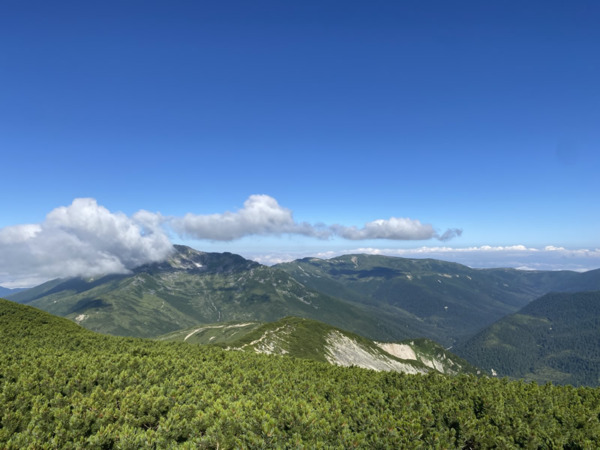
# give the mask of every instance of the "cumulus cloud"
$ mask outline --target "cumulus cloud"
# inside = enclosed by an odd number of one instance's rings
[[[231,241],[248,236],[276,236],[284,234],[297,235],[321,239],[336,237],[349,240],[385,239],[390,240],[423,240],[435,238],[447,240],[460,235],[461,231],[454,228],[439,235],[431,225],[407,218],[393,218],[369,222],[361,228],[339,225],[315,225],[295,220],[291,210],[280,205],[275,198],[266,195],[251,195],[238,211],[204,215],[189,213],[182,217],[166,217],[158,213],[142,210],[130,216],[120,212],[111,212],[91,198],[77,198],[70,205],[58,207],[49,213],[41,224],[16,225],[0,229],[0,283],[6,287],[20,287],[40,283],[49,279],[74,276],[96,276],[112,273],[125,273],[142,264],[164,260],[174,250],[168,234],[174,233],[183,239],[189,238],[213,241]]]
[[[279,205],[275,199],[267,195],[252,195],[245,202],[243,208],[236,212],[226,212],[221,214],[199,215],[188,213],[182,218],[173,218],[170,223],[174,230],[181,235],[198,239],[228,241],[237,239],[250,235],[267,235],[296,234],[321,238],[328,238],[330,233],[327,229],[305,223],[298,223],[294,221],[292,211]]]
[[[435,231],[432,225],[422,224],[419,220],[392,217],[386,220],[381,219],[368,222],[362,229],[355,226],[333,225],[313,225],[305,222],[299,223],[294,220],[292,211],[280,205],[274,198],[267,195],[252,195],[245,202],[243,208],[235,212],[227,212],[218,214],[200,215],[188,213],[183,218],[171,218],[169,222],[172,228],[181,236],[207,240],[224,241],[229,241],[252,235],[270,235],[293,234],[325,239],[335,236],[350,240],[384,239],[393,240],[425,240],[435,238],[445,241],[461,235],[462,230],[456,229],[450,229],[440,235]]]
[[[156,218],[150,220],[151,213],[140,212],[135,217],[129,217],[122,213],[113,213],[98,204],[93,198],[78,198],[70,206],[56,208],[48,214],[45,221],[41,224],[19,225],[0,229],[0,279],[6,280],[3,285],[41,282],[53,278],[75,276],[95,276],[110,273],[125,273],[136,266],[165,259],[172,250],[172,244]]]
[[[405,240],[417,240],[430,239],[435,236],[435,232],[432,226],[428,224],[422,225],[420,221],[406,218],[399,218],[393,217],[387,220],[381,219],[369,222],[361,229],[339,225],[334,225],[332,228],[336,234],[346,239],[353,240],[380,239]]]
[[[418,220],[407,218],[401,218],[391,217],[389,220],[379,219],[368,223],[362,228],[334,225],[331,228],[334,233],[345,239],[354,240],[382,239],[393,240],[426,240],[434,238],[444,241],[446,241],[462,234],[462,230],[458,229],[449,229],[440,236],[430,224],[423,224]]]

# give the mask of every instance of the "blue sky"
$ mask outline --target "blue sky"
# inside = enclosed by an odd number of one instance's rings
[[[0,3],[0,153],[3,188],[0,192],[0,286],[18,286],[57,276],[126,269],[137,262],[159,258],[165,242],[184,243],[205,251],[231,251],[267,263],[310,255],[326,256],[357,251],[455,260],[475,267],[505,265],[515,267],[582,270],[600,267],[599,233],[600,153],[600,3],[593,1],[414,2],[372,1],[235,2],[169,1],[39,2],[10,0]],[[130,240],[110,235],[127,231]],[[115,226],[107,232],[106,220]],[[107,264],[97,264],[99,254]]]

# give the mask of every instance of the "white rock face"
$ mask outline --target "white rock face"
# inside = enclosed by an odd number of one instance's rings
[[[388,353],[398,358],[402,359],[413,360],[417,360],[417,356],[413,348],[406,344],[387,343],[375,342],[378,346]]]
[[[401,359],[420,361],[422,363],[426,366],[436,370],[442,373],[456,373],[457,371],[452,368],[452,364],[448,364],[444,355],[438,355],[440,358],[428,357],[422,354],[417,354],[413,348],[408,344],[375,342],[378,346],[391,355]]]
[[[355,341],[336,331],[332,331],[327,338],[327,345],[326,358],[330,363],[345,366],[355,366],[380,371],[394,371],[413,374],[420,373],[426,373],[426,370],[420,370],[410,364],[406,364],[392,359],[389,359],[382,355],[377,355],[372,353]]]
[[[441,361],[434,359],[421,358],[421,362],[427,366],[432,368],[442,373],[446,373],[446,370],[444,365]]]

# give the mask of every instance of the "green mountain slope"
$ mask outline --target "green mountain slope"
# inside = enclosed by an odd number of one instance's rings
[[[581,274],[573,272],[530,272],[507,269],[474,270],[462,265],[440,261],[361,255],[349,255],[327,260],[309,259],[268,267],[230,253],[202,253],[185,246],[175,246],[173,255],[166,262],[139,267],[130,275],[112,275],[94,279],[54,280],[26,291],[11,295],[11,299],[69,318],[94,331],[123,336],[153,337],[199,324],[234,321],[244,322],[251,321],[272,322],[289,315],[318,320],[376,340],[398,340],[425,337],[448,346],[467,339],[486,326],[551,290],[575,291],[582,286],[600,288],[600,270]]]
[[[12,294],[16,294],[17,293],[23,291],[23,289],[13,289],[7,288],[0,286],[0,297],[6,297]]]
[[[12,450],[26,448],[450,448],[600,448],[600,390],[531,384],[470,376],[447,377],[439,374],[413,375],[340,367],[313,361],[223,350],[217,347],[97,335],[68,320],[22,305],[0,299],[0,448]]]
[[[552,290],[577,290],[584,286],[596,286],[600,290],[600,271],[581,274],[574,272],[540,272],[509,269],[493,269],[475,270],[459,264],[427,259],[413,259],[368,255],[347,255],[327,260],[307,258],[275,266],[286,271],[308,287],[332,296],[344,299],[364,306],[376,314],[385,315],[395,320],[399,327],[404,327],[415,336],[424,336],[448,345],[469,337],[479,330],[506,315],[515,312],[532,300]],[[421,333],[414,334],[415,327]]]
[[[600,291],[591,291],[578,293],[554,293],[548,294],[532,302],[515,314],[502,319],[454,350],[490,373],[542,382],[551,381],[555,383],[581,385],[600,385]]]
[[[113,275],[95,279],[80,279],[55,280],[13,296],[13,300],[28,304],[57,315],[69,318],[94,331],[121,336],[153,337],[200,323],[211,323],[229,321],[273,321],[289,315],[313,318],[355,331],[377,339],[399,339],[407,337],[390,319],[370,313],[363,308],[320,293],[306,287],[284,271],[260,265],[236,255],[225,253],[205,253],[181,246],[176,246],[176,252],[167,262],[139,267],[132,275]]]
[[[158,338],[161,340],[173,340],[204,344],[223,344],[228,349],[290,356],[346,366],[354,366],[378,370],[388,370],[406,373],[424,373],[434,370],[447,374],[470,373],[476,374],[477,370],[465,361],[445,350],[434,342],[423,339],[394,343],[379,343],[321,322],[297,317],[287,317],[275,322],[262,324],[254,322],[205,325],[175,332]]]
[[[185,342],[192,344],[211,345],[229,344],[238,340],[254,330],[263,326],[263,322],[253,322],[224,322],[212,324],[203,324],[188,328],[182,329],[160,336],[156,337],[157,340],[162,341]]]

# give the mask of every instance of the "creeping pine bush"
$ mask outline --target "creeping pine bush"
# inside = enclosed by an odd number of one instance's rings
[[[294,358],[231,352],[213,347],[104,336],[83,329],[73,323],[21,305],[0,300],[0,448],[14,449],[29,448],[253,448],[257,447],[332,448],[600,448],[600,390],[468,376],[449,377],[440,374],[412,375],[340,367]]]

